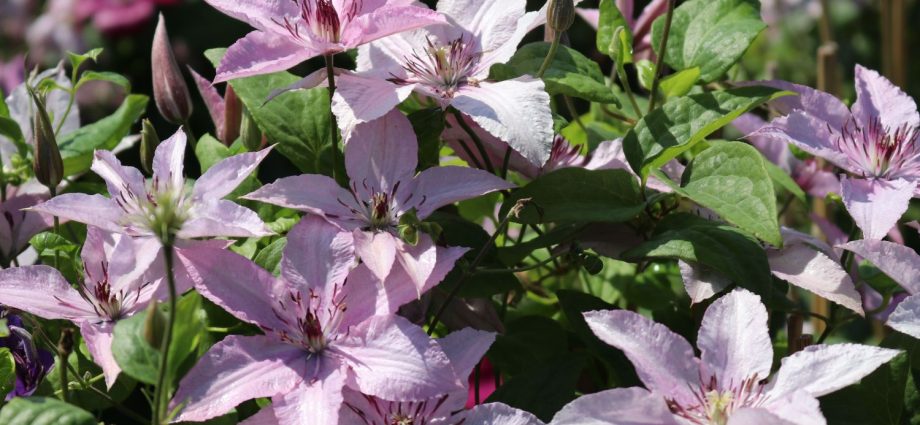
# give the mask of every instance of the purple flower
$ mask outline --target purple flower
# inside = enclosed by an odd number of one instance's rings
[[[19,193],[26,187],[19,187],[7,186],[7,200],[0,205],[0,256],[0,265],[9,266],[29,245],[29,240],[35,235],[52,226],[52,219],[44,214],[22,210],[31,207],[47,199],[46,190],[42,187],[35,187],[42,193]]]
[[[174,406],[182,406],[176,421],[202,421],[224,414],[243,401],[260,397],[272,397],[274,416],[279,424],[337,423],[345,386],[362,393],[390,400],[420,400],[448,392],[462,385],[443,350],[421,328],[394,314],[399,306],[415,298],[415,288],[395,283],[407,276],[396,274],[381,285],[362,264],[356,268],[352,235],[318,217],[306,217],[290,231],[282,261],[280,278],[276,278],[247,259],[226,250],[200,250],[190,253],[199,292],[240,319],[259,326],[266,334],[253,336],[231,335],[212,347],[182,381],[173,400]],[[429,287],[440,281],[453,266],[452,262],[432,273]]]
[[[601,340],[623,351],[632,363],[646,388],[613,389],[581,397],[562,409],[553,419],[552,425],[568,425],[592,423],[712,424],[736,425],[758,423],[807,425],[825,423],[817,397],[836,391],[856,382],[897,355],[900,351],[854,344],[814,345],[784,359],[778,371],[767,382],[773,361],[773,348],[767,328],[768,314],[759,297],[744,290],[736,290],[711,304],[705,313],[697,340],[701,355],[698,359],[687,341],[664,326],[631,311],[596,311],[584,313],[588,325]]]
[[[32,395],[54,364],[54,359],[52,353],[36,347],[30,334],[24,327],[21,319],[17,315],[11,314],[0,306],[0,317],[7,320],[6,325],[10,332],[9,336],[0,338],[0,347],[8,348],[13,356],[15,364],[16,375],[15,388],[9,393],[4,396],[7,401],[15,397],[23,397]]]
[[[426,8],[415,6],[412,0],[206,0],[209,4],[227,15],[251,24],[256,29],[232,45],[218,67],[215,82],[285,70],[316,56],[342,52],[388,35],[444,21],[443,17]]]
[[[513,187],[510,183],[481,170],[462,167],[432,167],[416,175],[418,145],[410,123],[400,111],[394,110],[384,117],[358,127],[352,140],[345,148],[345,166],[351,181],[348,189],[342,188],[331,178],[321,175],[305,175],[283,178],[243,197],[286,207],[297,209],[321,216],[344,229],[353,232],[357,254],[378,279],[383,280],[396,268],[404,270],[421,293],[421,288],[445,255],[451,263],[467,249],[438,249],[429,235],[421,233],[415,246],[400,239],[397,228],[403,216],[413,210],[419,220],[423,220],[440,207],[462,200]]]
[[[751,135],[770,138],[777,142],[789,142],[814,155],[824,158],[851,174],[840,179],[841,193],[846,208],[867,239],[883,239],[906,210],[909,202],[917,193],[920,180],[920,119],[915,102],[901,90],[876,72],[856,65],[857,99],[851,110],[831,95],[805,87],[783,82],[769,82],[765,84],[801,93],[799,98],[777,100],[773,105],[788,115],[775,120]]]

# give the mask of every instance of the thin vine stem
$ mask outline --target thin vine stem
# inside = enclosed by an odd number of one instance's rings
[[[163,243],[168,290],[169,294],[169,311],[166,326],[160,348],[160,360],[153,404],[153,425],[161,425],[166,422],[169,385],[169,352],[171,345],[176,317],[177,301],[177,293],[175,279],[173,274],[174,246],[172,242]]]
[[[650,99],[647,111],[648,114],[654,109],[656,101],[658,88],[659,87],[662,70],[662,64],[664,64],[669,36],[673,18],[676,0],[669,0],[662,37],[654,67],[654,74],[653,83],[651,88]]]

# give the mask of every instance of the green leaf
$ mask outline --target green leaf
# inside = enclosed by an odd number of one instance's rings
[[[10,333],[9,331],[7,319],[5,318],[0,318],[0,338],[8,337]]]
[[[280,274],[280,265],[284,248],[285,248],[287,242],[287,238],[279,238],[258,252],[253,261],[258,265],[276,275]]]
[[[18,123],[10,118],[0,116],[0,134],[12,140],[18,144],[23,143],[23,135],[19,126]]]
[[[678,193],[715,212],[726,221],[752,234],[756,237],[776,247],[781,247],[782,243],[777,216],[776,197],[771,180],[766,170],[762,156],[753,146],[740,142],[722,142],[714,145],[697,156],[686,169],[682,178],[683,187],[675,188]]]
[[[586,363],[585,355],[577,353],[566,353],[555,358],[538,368],[533,368],[526,373],[515,376],[490,395],[486,402],[501,402],[532,413],[543,421],[549,422],[555,413],[576,397],[576,386]]]
[[[439,165],[440,158],[441,136],[445,126],[444,117],[444,112],[439,108],[428,108],[413,112],[408,117],[418,139],[419,150],[418,151],[418,170],[422,170]]]
[[[599,20],[596,41],[597,50],[602,53],[609,55],[611,43],[613,42],[615,33],[618,28],[623,28],[623,36],[630,50],[633,44],[633,36],[627,19],[617,7],[614,0],[601,0],[599,4]]]
[[[481,226],[455,215],[439,212],[430,215],[427,220],[440,226],[442,230],[442,240],[448,246],[472,248],[463,257],[468,261],[472,261],[484,248],[489,241],[490,237]],[[512,272],[502,273],[474,274],[465,280],[459,290],[458,296],[465,297],[488,297],[498,293],[520,289],[520,283]],[[449,291],[453,288],[462,274],[464,268],[457,266],[444,279],[439,288]],[[498,260],[495,248],[493,245],[485,255],[480,265],[486,268],[501,268],[505,266]]]
[[[561,94],[606,104],[619,104],[619,100],[612,90],[606,86],[604,77],[597,63],[575,50],[565,46],[560,45],[551,64],[544,74],[544,80],[547,93],[554,95]],[[536,75],[549,51],[550,43],[539,42],[526,45],[518,50],[512,58],[505,64],[496,64],[491,69],[491,78],[497,80],[505,80],[519,77],[523,75]]]
[[[853,385],[820,398],[821,408],[829,424],[850,425],[902,425],[901,417],[904,411],[905,391],[909,370],[911,365],[908,353],[901,353],[893,359],[862,379],[858,385]]]
[[[761,104],[792,93],[769,88],[756,86],[738,88],[722,91],[703,93],[675,99],[656,109],[641,119],[632,130],[628,132],[624,139],[624,152],[632,169],[637,170],[642,178],[646,179],[651,169],[657,169],[675,157],[688,150],[711,134],[729,123],[742,114]]]
[[[802,189],[783,169],[769,161],[763,161],[765,167],[767,172],[774,184],[774,188],[779,189],[780,187],[784,189],[804,203],[807,202],[806,195]],[[779,195],[779,190],[777,190],[777,195]]]
[[[660,88],[662,93],[667,97],[678,97],[686,95],[693,87],[699,79],[700,75],[700,67],[693,67],[678,72],[663,78],[660,82]]]
[[[99,55],[103,52],[103,48],[95,48],[90,50],[83,54],[78,54],[68,51],[67,55],[71,64],[71,69],[75,71],[78,70],[83,63],[88,60],[96,61]]]
[[[198,141],[195,147],[195,154],[201,167],[203,173],[216,163],[233,155],[230,148],[209,134],[204,134]]]
[[[760,6],[758,0],[688,0],[675,9],[669,36],[665,58],[668,65],[677,70],[699,67],[701,73],[700,77],[703,82],[711,82],[717,80],[734,64],[738,61],[756,37],[767,26],[760,20]],[[662,16],[654,22],[652,29],[652,43],[657,53],[663,34],[666,17]]]
[[[41,255],[48,253],[52,255],[54,251],[60,251],[66,253],[73,253],[79,248],[77,245],[63,237],[52,232],[42,232],[32,237],[29,242],[32,247]]]
[[[655,68],[654,63],[646,59],[643,59],[636,62],[636,67],[638,79],[643,88],[650,91],[655,77]]]
[[[91,165],[93,152],[97,150],[110,150],[115,148],[122,139],[129,134],[132,124],[144,114],[149,98],[144,95],[128,95],[120,106],[113,114],[98,121],[78,129],[66,135],[59,139],[59,145],[65,168],[65,175],[69,176],[87,171]]]
[[[126,94],[131,92],[131,83],[126,77],[120,74],[112,72],[106,72],[86,71],[81,76],[75,88],[78,89],[84,84],[91,81],[104,81],[112,83],[121,87],[125,90]]]
[[[503,204],[502,215],[520,199],[531,198],[530,202],[522,210],[519,217],[512,220],[518,222],[531,224],[550,222],[622,222],[630,220],[644,208],[644,204],[639,187],[634,176],[624,170],[588,170],[580,168],[565,168],[543,175],[522,188],[513,192],[511,197]]]
[[[14,357],[8,348],[2,347],[0,350],[0,396],[4,396],[14,389],[15,385],[16,376],[15,372],[16,370]]]
[[[331,174],[331,146],[329,142],[329,102],[327,90],[323,88],[291,91],[283,94],[269,102],[265,102],[272,90],[288,86],[301,79],[287,71],[239,79],[229,82],[236,94],[251,113],[260,130],[265,134],[269,144],[277,144],[277,150],[288,158],[304,173],[314,173]],[[216,68],[226,49],[212,49],[204,53]]]
[[[7,425],[98,425],[95,417],[90,413],[78,407],[55,399],[43,397],[32,397],[28,398],[17,398],[10,401],[0,412],[0,423]]]
[[[659,223],[651,239],[624,253],[623,258],[631,261],[643,259],[679,259],[704,265],[713,268],[731,279],[737,284],[763,296],[767,299],[772,299],[772,278],[765,251],[754,238],[733,227],[704,219],[691,214],[679,213],[667,216]]]

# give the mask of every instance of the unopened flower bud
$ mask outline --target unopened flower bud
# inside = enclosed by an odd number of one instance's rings
[[[152,347],[159,348],[161,345],[166,324],[167,319],[164,313],[159,309],[156,301],[152,301],[147,308],[144,326],[144,338]]]
[[[563,32],[568,30],[574,22],[576,12],[573,0],[550,0],[548,5],[547,14],[547,23],[555,32]]]
[[[240,125],[240,135],[241,141],[248,151],[254,152],[260,149],[262,145],[262,134],[248,110],[246,110],[242,115],[242,119]]]
[[[74,341],[73,336],[73,330],[69,328],[63,328],[61,333],[57,348],[59,352],[65,356],[69,355],[73,350]]]
[[[31,87],[27,88],[35,105],[35,110],[33,123],[34,151],[33,171],[38,181],[52,190],[57,187],[63,178],[63,163],[56,139],[53,126],[42,99]]]
[[[165,26],[165,22],[161,13],[154,37],[151,56],[152,66],[154,98],[160,114],[169,122],[175,124],[184,123],[190,116],[192,112],[192,104],[188,88],[179,68],[169,41]]]
[[[222,137],[222,142],[228,146],[232,145],[241,134],[242,114],[243,107],[242,103],[235,93],[231,85],[228,84],[224,99],[225,104],[224,113],[224,127],[221,133]]]
[[[156,149],[160,145],[160,140],[153,126],[149,120],[145,119],[142,122],[140,152],[141,165],[148,174],[152,174],[152,167],[153,159]]]

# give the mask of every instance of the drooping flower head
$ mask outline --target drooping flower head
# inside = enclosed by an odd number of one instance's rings
[[[0,347],[9,348],[15,363],[15,371],[16,377],[14,389],[8,394],[1,394],[7,401],[15,397],[26,397],[32,395],[54,364],[53,354],[46,350],[36,347],[31,334],[25,329],[21,318],[17,315],[9,313],[6,309],[0,307],[0,319],[5,319],[9,335],[5,337],[0,337]]]
[[[571,425],[589,423],[637,423],[719,425],[736,425],[756,423],[786,423],[806,425],[825,422],[817,398],[852,384],[893,358],[900,351],[854,344],[814,345],[785,358],[776,374],[769,379],[773,357],[773,349],[767,327],[767,312],[759,297],[744,290],[736,290],[711,304],[705,313],[697,340],[701,355],[698,359],[685,339],[665,327],[631,311],[596,311],[584,313],[588,325],[601,340],[623,351],[632,363],[646,388],[613,389],[579,398],[561,410],[553,419],[553,425]]]
[[[215,82],[285,70],[315,56],[339,53],[388,35],[421,27],[435,23],[443,22],[443,17],[426,8],[417,6],[410,0],[226,0],[206,0],[209,4],[227,15],[251,24],[256,29],[231,46],[218,68]]]

